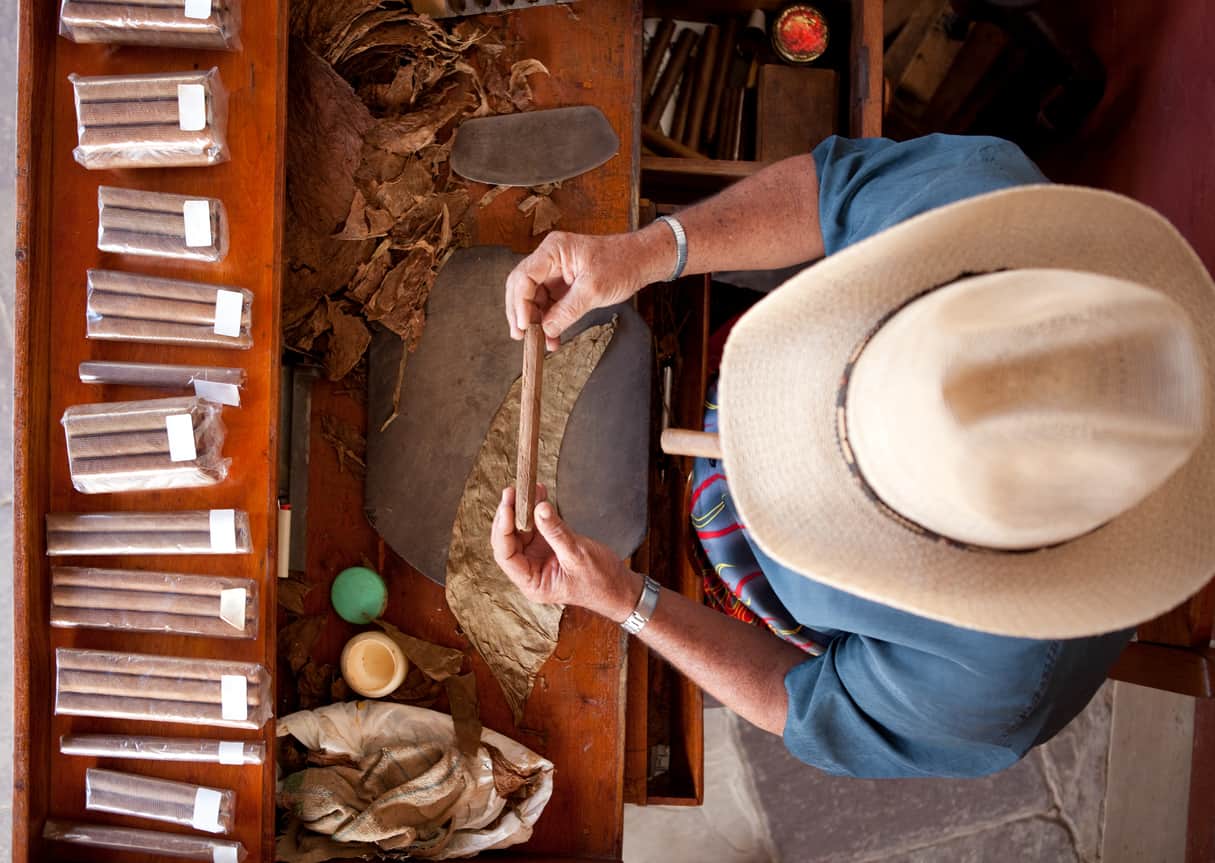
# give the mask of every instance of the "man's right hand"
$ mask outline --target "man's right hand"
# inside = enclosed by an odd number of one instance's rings
[[[662,224],[658,231],[644,230],[631,233],[598,236],[550,232],[534,252],[518,264],[506,281],[505,311],[512,337],[520,340],[530,323],[542,323],[549,350],[558,348],[560,334],[589,311],[628,300],[643,287],[666,276],[675,260],[675,247],[671,232]]]

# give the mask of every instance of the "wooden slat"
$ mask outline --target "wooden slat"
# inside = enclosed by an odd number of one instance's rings
[[[1110,671],[1109,678],[1199,698],[1215,698],[1215,648],[1189,649],[1153,644],[1136,641],[1128,645]]]
[[[283,187],[286,4],[246,4],[241,52],[168,51],[75,44],[57,36],[57,2],[22,1],[19,193],[18,355],[15,415],[18,511],[14,589],[21,628],[17,633],[17,741],[15,758],[14,857],[18,860],[80,859],[80,850],[40,841],[44,817],[84,817],[83,771],[97,759],[58,756],[56,744],[61,733],[101,731],[198,735],[200,727],[51,716],[53,649],[65,646],[258,661],[273,669],[275,470],[280,347],[278,309]],[[44,555],[43,515],[49,510],[241,508],[250,514],[255,555],[223,557],[120,557],[104,559],[110,565],[245,577],[260,580],[260,636],[255,642],[47,628],[48,565]],[[174,361],[202,365],[241,365],[249,374],[242,408],[225,410],[231,473],[226,481],[212,488],[116,495],[80,495],[71,487],[59,418],[68,405],[113,399],[113,389],[79,384],[76,365],[83,360]],[[75,114],[68,74],[117,74],[211,67],[217,65],[229,97],[228,137],[233,161],[213,168],[87,171],[74,162]],[[87,267],[103,267],[241,286],[254,291],[253,350],[246,352],[93,342],[84,339],[84,276]],[[99,253],[96,248],[97,186],[105,184],[222,198],[233,226],[230,255],[217,265],[174,263]],[[255,859],[272,859],[274,764],[254,767],[131,762],[132,771],[235,789],[238,802],[235,834]],[[263,740],[273,748],[272,725],[260,732],[224,732],[225,736]]]

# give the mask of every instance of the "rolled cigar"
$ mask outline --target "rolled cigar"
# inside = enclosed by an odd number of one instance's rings
[[[686,28],[679,33],[667,64],[658,80],[654,93],[645,109],[643,125],[657,127],[677,84],[682,76],[697,39],[696,31]]]
[[[150,531],[119,533],[86,533],[80,532],[62,533],[48,532],[47,553],[51,555],[115,554],[137,554],[141,553],[162,554],[205,554],[213,553],[209,533],[186,533]],[[247,543],[242,547],[238,531],[238,552],[245,553],[250,550]]]
[[[180,119],[178,102],[175,98],[161,100],[110,102],[85,102],[80,105],[77,114],[78,124],[91,128],[100,127],[163,126],[178,129]]]
[[[159,7],[185,10],[185,0],[97,0],[100,2],[129,7]],[[211,4],[212,16],[220,12],[225,12],[229,9],[227,0],[212,0]],[[80,0],[68,0],[69,3],[75,4]]]
[[[202,763],[219,763],[220,744],[228,741],[197,738],[179,738],[132,735],[77,734],[61,736],[59,750],[61,754],[69,755]],[[244,764],[260,764],[264,762],[265,745],[257,741],[230,741],[241,744]]]
[[[736,50],[738,23],[737,17],[729,17],[726,22],[719,43],[718,58],[710,86],[704,123],[704,141],[710,145],[717,140],[718,126],[727,76]]]
[[[173,856],[188,859],[210,861],[217,859],[243,859],[245,855],[244,846],[240,842],[154,830],[114,827],[106,825],[48,819],[44,824],[43,839],[62,841],[89,847],[95,847]],[[224,849],[223,855],[216,849]]]
[[[52,588],[52,604],[61,607],[113,610],[185,616],[195,616],[219,619],[221,610],[220,594],[208,595],[179,594],[170,592],[130,591],[114,589],[85,588],[54,584]],[[246,593],[246,606],[251,605],[251,597]]]
[[[84,459],[101,458],[118,455],[169,454],[169,448],[167,431],[162,428],[159,432],[129,432],[101,435],[76,435],[68,437],[68,451],[70,459]]]
[[[673,19],[663,18],[656,31],[644,60],[641,89],[641,96],[642,104],[646,103],[651,93],[663,60],[670,45],[675,29]]]
[[[192,702],[180,702],[141,698],[97,695],[63,692],[56,695],[55,713],[62,715],[77,715],[132,719],[152,719],[163,722],[178,722],[194,724],[208,724],[228,727],[259,728],[261,723],[252,719],[242,721],[224,719],[221,705]]]
[[[96,339],[183,345],[206,345],[233,348],[250,348],[253,342],[252,335],[243,329],[240,336],[232,337],[215,334],[213,326],[174,323],[158,321],[145,321],[123,318],[90,319],[87,323],[87,337]]]
[[[199,680],[120,674],[109,672],[94,672],[65,670],[61,669],[57,677],[57,689],[60,694],[71,692],[76,694],[147,698],[172,701],[222,705],[222,693],[220,680]],[[255,685],[247,689],[247,704],[254,707],[260,705],[260,696]]]
[[[144,799],[162,804],[185,807],[192,813],[198,789],[205,787],[193,783],[181,782],[116,771],[89,768],[86,773],[86,781],[90,794],[105,793]],[[224,790],[211,788],[218,793],[224,796]]]
[[[244,369],[227,367],[186,366],[150,363],[97,361],[84,361],[79,364],[78,371],[79,378],[82,383],[181,388],[189,387],[197,381],[215,382],[240,387],[245,383]]]
[[[73,84],[76,97],[80,102],[106,102],[139,101],[177,98],[177,87],[181,84],[208,84],[210,73],[203,71],[189,71],[177,73],[158,73],[138,75],[96,76],[68,76]],[[205,21],[197,21],[197,32],[204,33],[215,26]]]
[[[88,296],[88,306],[91,314],[146,320],[154,320],[215,326],[215,301],[214,296],[210,303],[200,303],[178,300],[94,291]],[[251,323],[248,306],[244,303],[241,324],[246,327]]]
[[[233,36],[228,32],[233,26],[225,19],[217,19],[215,31],[210,33],[184,33],[172,31],[126,29],[117,31],[110,27],[89,25],[78,23],[71,26],[70,39],[79,44],[118,44],[192,48],[208,50],[224,50],[232,47]]]
[[[75,459],[72,468],[72,476],[96,479],[110,478],[114,480],[154,476],[162,473],[166,474],[208,477],[209,473],[200,463],[217,455],[204,449],[200,450],[196,445],[196,459],[171,462],[168,453],[122,456],[82,459]]]
[[[66,410],[61,422],[69,436],[97,435],[127,432],[165,431],[166,417],[183,413],[192,415],[195,426],[207,415],[215,411],[214,407],[209,408],[194,396],[126,402],[74,405]]]
[[[106,228],[103,224],[98,244],[99,250],[121,254],[168,257],[191,260],[210,261],[216,260],[216,245],[193,247],[187,247],[183,238],[175,238]]]
[[[695,83],[683,143],[695,150],[700,148],[706,108],[714,75],[719,61],[718,57],[719,28],[711,24],[706,26],[701,42],[697,64]]]
[[[115,207],[181,214],[183,202],[199,199],[186,196],[144,191],[120,187],[102,186],[98,188],[98,204],[103,207]]]
[[[642,138],[645,143],[657,152],[661,152],[673,156],[702,159],[706,158],[703,154],[665,135],[661,131],[647,127],[642,128]]]
[[[226,478],[226,465],[215,470],[208,470],[196,464],[183,462],[184,467],[113,470],[91,474],[80,473],[79,468],[72,473],[73,488],[84,494],[105,494],[132,491],[167,489],[199,488],[217,484]]]
[[[191,533],[210,534],[210,510],[192,511],[138,512],[72,513],[50,513],[45,517],[48,531],[58,533],[95,533],[102,532],[125,533],[149,533],[162,532],[182,534]],[[244,513],[238,513],[238,533],[240,528],[240,517]]]
[[[154,125],[86,126],[78,131],[78,149],[82,154],[95,157],[128,155],[132,162],[151,163],[158,158],[165,160],[196,156],[202,159],[218,159],[225,151],[209,127],[199,131],[183,131],[176,125],[159,124]],[[176,216],[182,217],[179,208]]]
[[[167,592],[183,596],[210,597],[218,598],[222,590],[245,589],[251,603],[255,595],[255,582],[247,579],[234,579],[171,573],[84,567],[52,567],[52,588],[65,587],[120,591]]]
[[[200,19],[186,17],[183,5],[180,9],[141,5],[136,9],[128,9],[121,5],[106,3],[78,2],[70,0],[64,6],[61,15],[61,24],[66,27],[84,26],[91,27],[105,27],[120,31],[140,30],[205,35],[216,31],[216,23],[211,17]]]
[[[177,679],[208,680],[218,682],[222,676],[243,676],[253,685],[258,684],[264,671],[260,665],[254,664],[219,660],[178,657],[58,648],[56,652],[57,667],[61,670],[92,671],[113,674],[140,676],[153,676]]]
[[[153,612],[121,611],[52,605],[51,609],[50,624],[62,628],[79,627],[101,629],[116,629],[231,638],[254,637],[256,633],[256,622],[254,617],[247,613],[245,626],[238,629],[222,619],[187,615],[177,615]]]
[[[88,285],[91,290],[113,293],[181,300],[191,302],[214,304],[218,290],[227,290],[246,293],[246,302],[250,301],[247,293],[238,288],[222,285],[216,285],[138,275],[119,271],[92,269],[87,274]]]

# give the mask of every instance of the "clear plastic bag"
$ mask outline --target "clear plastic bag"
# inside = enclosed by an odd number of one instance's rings
[[[60,13],[60,34],[77,43],[102,43],[221,50],[239,50],[240,9],[238,0],[136,0],[132,2],[97,3],[90,0],[63,0]]]
[[[117,271],[92,269],[88,271],[86,279],[86,337],[92,339],[165,344],[211,346],[247,349],[253,346],[251,327],[253,295],[251,291],[234,287],[152,277]]]
[[[146,818],[184,826],[210,833],[230,833],[234,817],[235,793],[229,789],[219,789],[117,771],[90,768],[85,773],[85,807],[89,810]]]
[[[253,551],[248,513],[231,509],[187,511],[65,513],[51,513],[46,516],[47,534],[47,554],[53,556],[151,554],[247,554]]]
[[[196,396],[220,404],[240,407],[240,394],[246,379],[245,371],[239,368],[174,365],[149,363],[101,361],[83,361],[77,367],[81,383],[185,390],[193,389]]]
[[[76,627],[140,631],[228,638],[256,638],[258,629],[258,594],[256,581],[246,579],[85,567],[53,567],[50,619],[52,626],[64,628]]]
[[[123,735],[80,734],[62,736],[60,740],[60,754],[95,757],[232,765],[261,765],[265,759],[266,745],[260,741],[226,741],[197,738],[178,738]]]
[[[60,648],[56,650],[55,714],[178,722],[221,727],[260,728],[271,715],[269,673],[259,664],[204,659]]]
[[[68,75],[73,86],[77,121],[78,146],[72,151],[76,161],[89,170],[104,170],[150,167],[210,166],[230,159],[226,138],[227,96],[216,67],[206,71],[109,76]],[[124,217],[136,226],[148,220],[129,213]],[[100,4],[72,4],[104,9]]]
[[[71,822],[48,819],[43,828],[43,839],[86,846],[178,858],[206,863],[242,863],[248,857],[242,842],[191,835],[79,822]]]
[[[102,251],[125,254],[217,263],[227,255],[229,232],[226,210],[220,200],[105,186],[98,188],[99,225],[98,230],[98,248]]]
[[[221,418],[222,406],[196,397],[188,397],[69,406],[61,420],[65,430],[70,473],[75,490],[88,494],[196,487],[216,484],[226,478],[230,460],[222,457],[225,430]]]

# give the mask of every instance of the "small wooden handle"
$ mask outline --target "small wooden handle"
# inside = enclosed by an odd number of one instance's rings
[[[543,362],[546,342],[544,332],[539,324],[532,324],[527,327],[524,340],[523,366],[516,478],[516,501],[515,518],[517,531],[531,531],[534,525],[533,514],[535,503],[536,470],[542,390]]]
[[[713,459],[722,459],[719,436],[717,434],[683,429],[667,429],[662,432],[660,444],[663,452],[669,455],[680,455]]]

